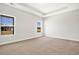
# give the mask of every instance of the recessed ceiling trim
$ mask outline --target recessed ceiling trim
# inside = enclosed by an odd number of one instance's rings
[[[28,2],[27,4],[23,3],[19,3],[19,5],[21,5],[26,8],[27,7],[31,9],[32,10],[33,10],[42,14],[45,14],[42,12],[38,9],[37,9],[32,6],[28,5]]]
[[[47,13],[45,13],[34,7],[30,5],[28,4],[30,3],[24,4],[26,3],[20,3],[17,5],[20,5],[26,8],[26,7],[39,13],[40,13],[45,16],[46,15],[53,13],[60,11],[61,11],[67,8],[67,6],[63,6],[63,7],[53,11],[51,11]]]
[[[72,11],[79,10],[79,8],[75,8],[77,9],[67,9],[57,12],[45,15],[42,17],[50,17],[54,15],[56,15],[67,12]]]
[[[56,13],[60,11],[64,10],[68,8],[69,7],[65,6],[63,7],[58,9],[47,13],[45,15],[51,14],[52,13]]]
[[[15,8],[22,10],[22,11],[31,13],[40,17],[44,16],[42,14],[32,10],[33,9],[29,9],[27,6],[26,8],[16,3],[5,3],[8,5]]]
[[[37,8],[33,7],[34,6],[29,5],[29,3],[24,4],[22,3],[5,3],[8,5],[12,7],[14,7],[23,11],[31,13],[40,17],[47,17],[57,14],[69,11],[79,9],[78,5],[79,7],[79,5],[71,4],[67,4],[63,6],[61,6],[58,8],[57,8],[54,10],[51,9],[51,11],[49,10],[51,12],[45,12],[47,13],[43,12]],[[45,6],[45,5],[44,4],[44,6]],[[48,10],[48,9],[47,8],[47,10]]]

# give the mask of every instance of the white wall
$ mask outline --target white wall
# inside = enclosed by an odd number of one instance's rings
[[[43,21],[41,20],[43,19],[39,17],[28,13],[29,12],[24,12],[22,11],[9,6],[8,5],[0,4],[0,14],[3,14],[15,16],[15,34],[13,35],[0,35],[0,44],[2,44],[10,42],[23,40],[31,38],[39,37],[43,35],[43,30],[41,33],[37,33],[36,30],[36,24],[37,20]]]
[[[44,22],[45,28],[44,27],[45,30],[45,35],[49,37],[62,38],[71,40],[75,40],[79,41],[79,10],[75,10],[73,11],[67,12],[56,15],[54,15],[45,19],[45,24]]]

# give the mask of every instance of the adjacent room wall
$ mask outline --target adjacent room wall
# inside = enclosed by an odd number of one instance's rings
[[[56,15],[54,15],[45,19],[45,24],[44,22],[45,29],[44,27],[45,31],[45,36],[51,37],[54,38],[54,37],[57,38],[67,39],[71,40],[75,40],[79,41],[79,10],[75,10],[73,11],[67,12]]]
[[[28,12],[24,12],[15,8],[9,6],[4,4],[0,4],[0,14],[3,14],[10,15],[15,17],[15,34],[13,35],[0,35],[0,44],[10,43],[11,42],[18,41],[25,40],[38,37],[43,36],[43,29],[41,33],[37,33],[36,30],[36,24],[37,20],[43,21],[42,20],[42,18],[35,15],[29,14]],[[42,28],[43,28],[43,27],[42,26]]]

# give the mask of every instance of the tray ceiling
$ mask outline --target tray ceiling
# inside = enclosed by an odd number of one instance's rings
[[[9,3],[11,4],[7,4],[13,7],[17,8],[21,10],[29,12],[33,14],[35,14],[42,17],[46,17],[56,14],[68,11],[76,9],[79,9],[78,5],[79,7],[79,4],[77,3]]]

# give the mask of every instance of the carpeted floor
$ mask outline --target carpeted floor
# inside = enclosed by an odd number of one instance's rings
[[[39,38],[33,39],[20,42],[10,44],[6,45],[0,46],[0,55],[78,55],[79,53],[79,42],[67,40],[60,39],[54,38],[45,37],[41,37]]]

